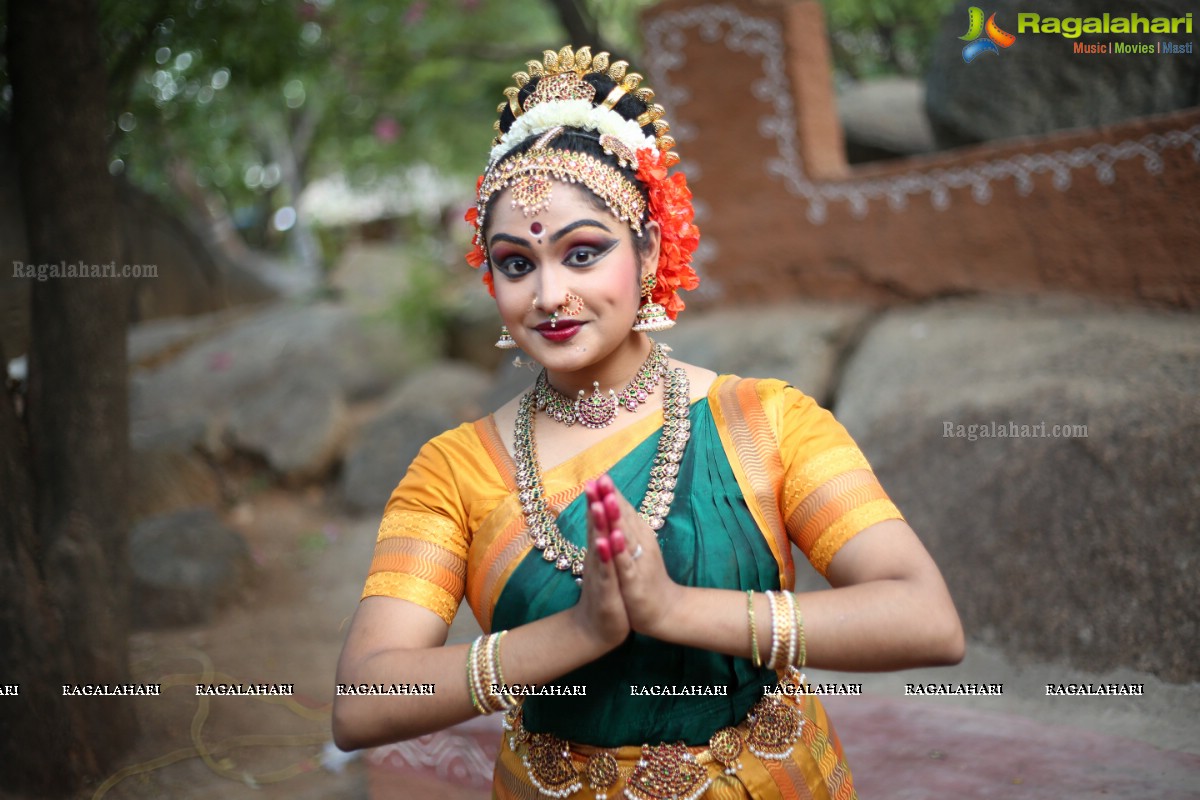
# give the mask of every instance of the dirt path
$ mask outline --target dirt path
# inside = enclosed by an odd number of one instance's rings
[[[123,766],[154,767],[154,760],[193,747],[192,734],[201,700],[194,694],[207,661],[221,676],[210,681],[295,684],[294,703],[289,706],[254,698],[212,698],[198,735],[208,748],[231,737],[269,737],[254,745],[217,752],[213,763],[236,777],[224,777],[199,758],[188,758],[129,776],[101,795],[107,800],[127,798],[229,798],[366,798],[366,775],[360,759],[353,761],[338,775],[318,765],[324,742],[330,740],[328,704],[332,701],[335,665],[342,641],[342,626],[354,610],[374,542],[376,520],[350,520],[330,511],[319,492],[298,496],[267,489],[227,514],[228,522],[246,535],[258,570],[245,597],[236,606],[217,612],[211,624],[182,629],[139,632],[132,639],[132,661],[136,681],[164,683],[162,696],[138,701],[142,733],[135,751],[123,761]]]

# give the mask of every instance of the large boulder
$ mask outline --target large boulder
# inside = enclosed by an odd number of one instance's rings
[[[202,320],[160,336],[162,348],[181,336],[183,351],[165,359],[146,356],[157,368],[136,372],[131,379],[131,431],[135,449],[201,450],[221,459],[236,451],[260,456],[285,477],[307,478],[322,474],[339,457],[345,430],[344,405],[379,394],[411,365],[412,359],[399,335],[362,320],[352,312],[332,304],[322,303],[309,306],[280,305],[249,316],[223,319],[220,325],[207,328]],[[144,350],[152,354],[160,351],[148,346]]]
[[[213,512],[207,509],[192,509],[148,518],[134,527],[130,537],[130,559],[133,578],[132,607],[134,624],[147,627],[204,623],[210,621],[217,611],[237,598],[248,582],[252,569],[249,548],[240,534],[224,526]]]
[[[479,283],[476,275],[472,274],[466,282],[455,290],[447,307],[446,342],[446,353],[449,358],[470,363],[489,371],[494,370],[503,363],[511,363],[512,352],[495,348],[494,344],[499,338],[501,322],[495,301]]]
[[[855,163],[914,155],[933,151],[936,146],[925,108],[925,86],[920,80],[897,76],[888,76],[849,85],[838,94],[838,112],[845,138],[848,162]]]
[[[481,400],[491,384],[488,374],[476,367],[461,363],[448,362],[435,365],[415,373],[390,396],[381,409],[359,429],[347,451],[340,481],[340,493],[346,505],[354,511],[380,513],[391,493],[424,443],[435,436],[461,423],[482,417],[486,412]]]
[[[179,317],[171,317],[146,321],[130,326],[127,335],[127,356],[130,366],[135,370],[147,371],[157,369],[175,358],[192,346],[229,328],[253,313],[252,309],[243,307],[213,313]]]
[[[146,449],[132,448],[130,456],[129,508],[134,520],[175,511],[198,507],[216,508],[222,500],[221,484],[216,470],[198,453],[176,449]]]
[[[867,453],[881,481],[926,544],[945,575],[969,635],[1045,659],[1061,659],[1094,672],[1125,665],[1176,681],[1200,679],[1195,655],[1200,637],[1195,601],[1200,592],[1200,319],[1194,315],[1091,308],[1065,301],[952,303],[889,313],[872,327],[844,371],[835,412]]]
[[[1075,39],[1049,33],[1018,33],[1018,13],[1036,12],[1061,18],[1114,16],[1181,17],[1196,10],[1191,0],[1134,0],[1116,5],[1105,0],[1070,0],[1034,9],[1020,0],[998,0],[983,7],[989,16],[994,12],[1000,29],[1017,36],[1012,46],[995,54],[985,53],[964,64],[962,36],[968,31],[968,9],[976,0],[960,0],[942,23],[927,77],[927,112],[939,145],[944,148],[997,139],[1043,134],[1057,130],[1105,125],[1133,118],[1200,105],[1200,28],[1193,26],[1193,34],[1084,34]],[[1074,42],[1156,43],[1160,41],[1192,43],[1193,55],[1074,54]]]
[[[232,408],[228,420],[227,437],[237,448],[262,456],[273,471],[292,480],[318,479],[324,477],[340,457],[348,426],[347,409],[336,386],[319,375],[290,371],[258,389]]]
[[[652,336],[672,348],[672,357],[723,373],[737,374],[744,377],[767,377],[783,379],[821,402],[829,398],[843,351],[856,339],[870,311],[863,306],[827,304],[789,304],[784,305],[726,309],[694,313],[684,312],[675,328]]]

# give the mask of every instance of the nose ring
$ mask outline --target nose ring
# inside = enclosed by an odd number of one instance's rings
[[[561,307],[564,314],[568,316],[573,316],[582,312],[584,307],[583,299],[578,295],[572,292],[568,291],[565,296],[565,302]]]
[[[560,315],[573,316],[580,313],[584,308],[584,301],[580,296],[572,292],[568,291],[565,296],[565,302],[549,314],[549,320],[551,328],[556,328]],[[538,296],[534,295],[530,305],[531,310],[536,311],[538,307]]]

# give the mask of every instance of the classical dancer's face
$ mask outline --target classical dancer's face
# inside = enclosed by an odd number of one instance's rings
[[[491,259],[496,298],[501,317],[521,349],[551,371],[574,372],[598,364],[632,340],[631,329],[640,301],[639,283],[644,265],[656,265],[658,250],[658,228],[652,223],[642,231],[651,244],[644,255],[636,248],[634,231],[606,209],[598,209],[585,186],[554,182],[550,206],[534,216],[526,216],[520,207],[512,208],[510,190],[503,191],[489,214],[488,249]],[[559,310],[556,326],[550,327],[550,313]]]

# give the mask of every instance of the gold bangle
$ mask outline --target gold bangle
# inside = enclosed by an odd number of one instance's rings
[[[501,690],[497,697],[497,701],[499,705],[498,711],[505,711],[517,705],[516,698],[509,692],[503,675],[500,654],[500,641],[507,631],[501,631],[494,636],[493,645],[493,661],[496,677]]]
[[[472,669],[472,687],[478,699],[477,707],[481,714],[490,714],[497,710],[493,696],[490,691],[490,683],[494,681],[493,672],[490,662],[491,652],[491,635],[482,635],[475,640],[473,652]]]
[[[749,624],[752,643],[752,663],[757,668],[762,668],[762,663],[761,656],[758,644],[758,640],[756,628],[754,602],[753,603],[754,590],[747,590],[748,602],[748,608]]]
[[[506,711],[508,706],[504,698],[504,682],[500,672],[499,659],[499,643],[504,631],[493,634],[489,642],[490,648],[489,669],[489,678],[499,691],[492,692],[492,705],[495,711]]]
[[[785,607],[786,600],[780,596],[787,593],[782,591],[770,591],[767,596],[771,599],[773,624],[771,658],[767,666],[773,669],[779,669],[787,663],[793,635],[793,629],[792,616],[789,608]]]
[[[769,655],[766,665],[769,668],[774,669],[777,661],[777,653],[779,645],[779,619],[777,607],[777,599],[774,591],[767,591],[766,593],[770,605],[772,629],[771,643]]]
[[[483,703],[487,708],[489,714],[497,711],[497,699],[495,693],[496,684],[495,670],[493,662],[493,645],[494,635],[484,635],[480,646],[481,654],[481,666],[479,674],[479,679],[482,691]]]
[[[798,601],[795,601],[794,607],[795,609],[795,621],[798,632],[799,644],[799,651],[797,664],[798,668],[803,669],[806,663],[806,640],[802,615]]]
[[[481,636],[475,639],[469,647],[466,668],[468,685],[473,706],[479,714],[485,714],[489,712],[482,706],[479,700],[476,689],[476,662],[477,651]]]
[[[795,595],[790,591],[785,590],[782,593],[786,601],[789,623],[787,653],[787,664],[791,665],[795,664],[798,653],[798,640],[796,628],[794,623],[796,610]]]

